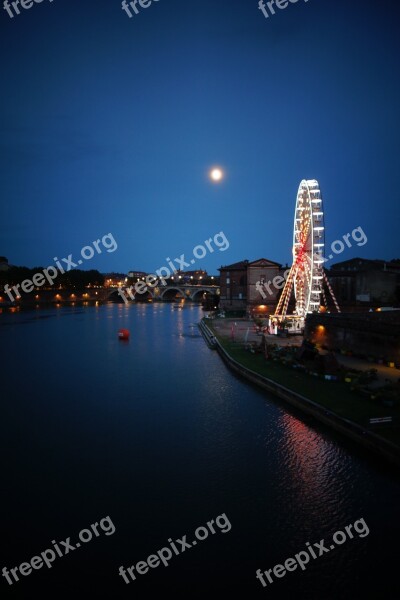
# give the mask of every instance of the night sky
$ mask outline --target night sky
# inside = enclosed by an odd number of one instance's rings
[[[53,263],[53,257],[66,257],[110,232],[119,246],[115,252],[97,255],[84,266],[102,271],[154,270],[166,264],[166,257],[191,256],[193,247],[223,230],[230,248],[210,254],[195,264],[215,275],[220,264],[263,257],[283,263],[291,260],[293,214],[297,189],[301,179],[319,179],[325,205],[326,235],[329,244],[360,225],[369,239],[365,246],[348,248],[337,260],[356,257],[392,259],[400,256],[398,241],[400,173],[398,161],[400,88],[398,66],[400,40],[398,0],[300,0],[266,19],[258,8],[258,0],[159,0],[130,19],[122,9],[120,0],[44,0],[12,18],[0,7],[1,81],[0,113],[1,165],[0,253],[13,265],[46,266]],[[215,164],[227,171],[224,181],[215,185],[206,174]]]

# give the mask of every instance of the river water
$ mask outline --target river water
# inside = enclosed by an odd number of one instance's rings
[[[78,540],[78,533],[108,515],[116,530],[112,535],[101,534],[62,557],[11,584],[1,577],[1,588],[12,597],[28,598],[38,591],[44,598],[77,597],[147,598],[162,594],[184,597],[223,597],[235,591],[246,597],[307,598],[398,598],[399,592],[395,553],[399,543],[399,479],[390,467],[371,458],[350,442],[236,377],[204,342],[196,326],[203,313],[197,305],[174,311],[170,304],[109,304],[97,307],[68,307],[0,315],[1,372],[2,518],[2,565],[11,569],[52,547],[52,540]],[[257,569],[268,570],[324,538],[328,549],[334,533],[362,518],[369,528],[368,536],[349,539],[305,565],[263,587],[255,577]],[[193,540],[195,529],[224,513],[232,528],[222,529],[171,559],[168,568],[160,565],[126,584],[117,569],[134,565],[168,545],[168,538]],[[119,341],[116,332],[123,326],[131,331],[130,342]]]

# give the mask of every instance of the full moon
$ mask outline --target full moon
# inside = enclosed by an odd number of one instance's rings
[[[222,169],[215,167],[217,168],[213,168],[210,172],[210,177],[212,181],[217,182],[221,181],[223,178],[223,174],[224,176]]]

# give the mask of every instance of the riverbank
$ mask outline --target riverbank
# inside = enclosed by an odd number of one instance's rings
[[[379,408],[379,414],[371,414],[371,406],[351,392],[347,384],[336,381],[327,381],[316,379],[305,373],[301,373],[277,363],[267,363],[262,355],[251,353],[244,349],[244,344],[236,342],[220,332],[214,321],[205,322],[203,319],[200,324],[200,330],[208,342],[212,339],[222,359],[232,370],[252,383],[273,394],[349,438],[396,465],[400,467],[400,452],[398,427],[394,425],[383,425],[381,432],[377,433],[369,423],[369,418],[389,416],[393,413],[393,409]],[[290,343],[290,338],[283,343]]]

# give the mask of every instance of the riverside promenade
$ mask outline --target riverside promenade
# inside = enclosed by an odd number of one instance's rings
[[[255,342],[260,342],[261,337],[254,328],[254,323],[247,319],[210,319],[204,318],[199,325],[205,339],[215,341],[215,346],[224,361],[232,370],[252,383],[274,395],[303,412],[312,416],[338,433],[344,435],[374,454],[379,456],[400,467],[400,456],[398,408],[387,408],[359,397],[351,389],[350,385],[342,381],[327,381],[273,361],[266,361],[262,354],[248,352],[249,345]],[[300,336],[288,337],[268,336],[266,341],[282,346],[299,346],[303,340]],[[370,418],[391,416],[393,414],[393,424],[378,428],[370,422]],[[361,370],[367,370],[375,366],[367,361],[339,356],[352,359],[352,365],[362,365]],[[386,380],[386,368],[379,373],[379,379]]]
[[[217,319],[206,319],[205,322],[209,322],[217,334],[224,338],[240,345],[248,343],[260,343],[262,335],[256,331],[254,321],[246,318],[219,318]],[[377,370],[378,379],[375,385],[381,385],[386,382],[398,383],[400,379],[400,370],[383,365],[376,362],[371,362],[361,358],[353,356],[346,356],[336,351],[335,355],[339,364],[349,369],[365,370],[373,368]],[[303,337],[299,335],[291,335],[287,337],[266,334],[267,343],[285,347],[289,346],[298,347],[302,345]]]

